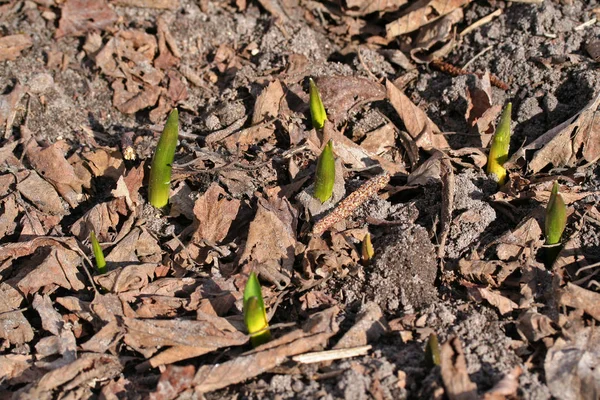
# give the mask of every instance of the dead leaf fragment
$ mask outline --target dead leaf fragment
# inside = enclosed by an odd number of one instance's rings
[[[56,37],[60,38],[67,35],[77,36],[81,36],[89,31],[96,30],[102,30],[116,22],[118,17],[115,11],[111,9],[106,1],[102,0],[68,0],[62,5],[61,12],[61,16],[58,29],[56,31]]]
[[[349,329],[333,348],[340,349],[357,347],[366,345],[375,341],[388,330],[387,323],[380,307],[375,302],[370,302],[363,305],[356,319],[356,323]]]
[[[491,389],[484,394],[483,400],[505,400],[508,398],[516,397],[519,386],[519,377],[523,372],[521,367],[518,366],[508,373]]]
[[[227,194],[217,182],[213,182],[202,196],[197,199],[194,205],[193,211],[198,226],[192,237],[192,242],[197,244],[204,240],[217,244],[221,242],[227,235],[237,215],[241,204],[240,200],[227,198]]]
[[[477,387],[470,379],[467,370],[467,364],[460,340],[456,337],[452,337],[447,342],[442,345],[440,353],[441,359],[441,373],[443,382],[446,389],[446,393],[450,400],[474,400],[478,399],[477,392]]]
[[[569,282],[566,286],[558,290],[557,295],[559,304],[575,308],[584,311],[598,321],[600,321],[600,293],[585,289]]]
[[[176,10],[179,6],[179,0],[111,0],[111,3],[119,6],[130,7],[146,8],[163,9]]]
[[[33,203],[40,211],[54,215],[61,215],[65,213],[65,210],[62,202],[58,194],[52,185],[40,177],[36,171],[31,171],[28,177],[17,183],[17,189],[25,198]]]
[[[413,3],[402,17],[386,25],[387,38],[389,39],[414,31],[427,24],[441,17],[470,2],[470,0],[421,0]]]
[[[376,12],[390,12],[395,11],[408,2],[408,0],[387,0],[383,1],[379,0],[346,0],[347,9],[346,14],[354,16],[364,16]]]
[[[348,117],[348,113],[352,107],[365,101],[375,101],[385,98],[385,90],[381,84],[372,81],[365,78],[345,76],[329,76],[317,78],[317,84],[324,104],[327,112],[328,119],[337,123],[345,121]]]
[[[0,62],[8,60],[15,60],[19,57],[21,52],[26,49],[32,46],[33,42],[29,36],[25,34],[15,34],[17,35],[12,35],[0,37]]]
[[[269,118],[275,118],[279,116],[279,111],[281,102],[284,96],[284,91],[280,81],[279,80],[275,80],[268,85],[261,93],[256,100],[252,120],[252,125],[255,125]]]

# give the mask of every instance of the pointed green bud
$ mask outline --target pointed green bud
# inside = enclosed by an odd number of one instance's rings
[[[244,320],[251,338],[252,345],[256,347],[269,341],[271,337],[265,308],[260,284],[255,273],[251,272],[245,287],[243,301]]]
[[[546,209],[545,226],[546,245],[554,245],[560,243],[563,232],[566,226],[567,214],[566,206],[562,197],[558,192],[559,186],[557,181],[555,181],[552,189],[550,198]]]
[[[509,102],[506,106],[503,112],[492,141],[488,158],[487,169],[487,173],[495,176],[500,186],[505,183],[507,172],[503,165],[507,161],[508,157],[511,133],[510,130],[512,103]]]
[[[319,91],[314,81],[313,82],[312,78],[309,79],[310,109],[313,127],[316,129],[322,129],[327,118],[326,112],[320,96]]]
[[[103,252],[101,247],[93,231],[90,231],[90,239],[98,273],[103,274],[107,272],[106,268],[106,264]]]
[[[440,348],[437,336],[434,332],[429,337],[426,345],[425,354],[425,359],[427,364],[431,367],[436,366],[440,366],[441,362]]]
[[[169,116],[162,134],[160,138],[153,158],[150,172],[149,189],[149,201],[154,207],[159,208],[165,207],[169,202],[171,173],[178,137],[179,122],[177,109],[174,109]]]
[[[363,239],[361,246],[361,256],[363,264],[368,264],[373,257],[374,255],[374,249],[372,245],[370,232],[369,234],[368,232]]]
[[[335,161],[333,153],[333,142],[330,140],[325,146],[317,162],[316,179],[314,187],[314,197],[323,203],[330,199],[333,193],[333,189],[335,181]]]

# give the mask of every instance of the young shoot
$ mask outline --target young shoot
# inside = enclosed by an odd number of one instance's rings
[[[333,189],[335,181],[335,161],[333,153],[333,142],[330,140],[325,146],[317,162],[316,179],[314,187],[314,197],[323,203],[330,199],[333,193]]]
[[[427,364],[431,367],[436,366],[440,366],[441,362],[440,348],[437,336],[434,332],[429,337],[426,345],[425,354],[425,359]]]
[[[566,226],[567,214],[566,206],[562,197],[558,192],[559,188],[558,182],[555,181],[552,189],[550,198],[547,206],[545,220],[545,231],[546,245],[555,245],[560,243],[564,230]]]
[[[271,337],[260,284],[255,273],[253,271],[249,277],[244,290],[243,305],[244,319],[253,347],[256,347],[269,341]]]
[[[373,257],[374,255],[374,249],[371,241],[371,237],[370,233],[367,233],[363,239],[361,246],[361,254],[362,262],[364,265],[368,264]]]
[[[151,165],[149,187],[149,201],[155,208],[163,208],[168,204],[170,192],[171,171],[178,138],[178,112],[175,108],[170,114],[168,118],[164,129],[159,140]]]
[[[106,268],[106,264],[103,252],[97,239],[94,232],[92,230],[90,233],[90,239],[92,246],[93,253],[95,258],[97,270],[99,274],[103,274],[107,272]]]
[[[326,112],[320,96],[319,91],[314,81],[310,77],[309,82],[309,92],[310,98],[309,102],[312,121],[313,127],[316,129],[322,129],[327,118]]]
[[[509,102],[506,106],[503,112],[492,141],[488,158],[487,169],[487,173],[495,176],[500,186],[506,181],[507,172],[503,164],[507,161],[508,157],[511,133],[510,130],[512,103]]]

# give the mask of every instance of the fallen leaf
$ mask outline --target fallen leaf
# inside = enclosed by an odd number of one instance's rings
[[[281,103],[284,98],[284,91],[280,81],[276,79],[265,88],[263,90],[257,98],[255,103],[252,120],[252,125],[255,125],[269,118],[275,118],[279,116],[279,111]]]
[[[14,234],[15,230],[17,227],[17,220],[20,210],[18,206],[14,195],[9,195],[4,198],[0,203],[0,240],[2,240],[5,236]]]
[[[287,286],[290,282],[295,259],[296,237],[296,229],[298,213],[286,198],[270,197],[258,199],[258,208],[256,215],[249,228],[248,236],[244,250],[240,258],[240,264],[252,262],[261,278],[265,279],[281,288]]]
[[[361,142],[360,146],[370,153],[376,155],[381,155],[395,146],[395,137],[396,129],[391,123],[388,123],[366,134],[366,138]]]
[[[408,0],[383,0],[385,1],[377,0],[347,0],[346,3],[348,10],[344,11],[349,15],[356,16],[364,16],[376,12],[392,12],[397,10],[408,2]]]
[[[494,126],[494,122],[502,110],[501,105],[493,105],[492,90],[489,71],[487,71],[481,78],[475,74],[475,85],[467,87],[467,110],[465,116],[466,121],[471,128],[473,132],[480,135],[480,141],[477,145],[483,148],[487,148],[495,131]]]
[[[415,141],[417,145],[425,150],[429,150],[433,148],[440,150],[448,148],[449,145],[444,136],[434,122],[429,119],[425,113],[418,107],[399,89],[390,81],[386,81],[387,95],[388,99],[402,120],[408,133]]]
[[[387,322],[380,307],[375,302],[369,302],[362,305],[360,310],[356,317],[356,322],[344,335],[336,344],[332,349],[340,349],[357,347],[366,345],[377,341],[381,335],[388,331]]]
[[[415,39],[414,43],[410,52],[412,58],[415,62],[422,63],[429,62],[435,59],[441,59],[447,55],[454,45],[453,25],[463,20],[463,12],[461,8],[457,8],[440,19],[423,27]],[[441,43],[449,41],[447,46],[441,46]],[[431,50],[435,46],[436,50]]]
[[[516,229],[501,236],[498,240],[499,244],[496,250],[499,259],[507,261],[519,259],[526,259],[534,256],[536,251],[542,246],[542,231],[538,220],[534,217],[530,217],[520,224]]]
[[[364,78],[347,76],[327,76],[318,78],[316,82],[320,91],[321,97],[326,109],[328,119],[335,122],[336,124],[344,121],[349,117],[348,112],[355,106],[363,102],[381,100],[385,98],[385,88],[380,84]]]
[[[596,117],[597,109],[600,104],[600,93],[574,116],[561,124],[551,129],[526,146],[522,147],[508,160],[507,164],[517,164],[521,159],[525,160],[527,151],[537,150],[528,165],[529,171],[534,174],[540,171],[548,165],[559,167],[566,166],[573,166],[579,162],[580,158],[590,163],[597,161],[600,156],[600,120]]]
[[[547,384],[553,396],[562,400],[594,399],[600,391],[600,354],[600,336],[597,327],[584,327],[572,337],[559,337],[546,355],[544,366]]]
[[[82,36],[89,31],[96,30],[102,30],[108,27],[117,21],[118,17],[115,11],[111,9],[106,1],[102,0],[68,0],[61,6],[61,16],[56,34],[56,38],[60,38],[67,35],[76,36]]]
[[[257,348],[253,351],[229,361],[213,365],[204,365],[198,369],[193,381],[195,393],[204,393],[222,388],[241,382],[259,375],[285,362],[289,357],[307,352],[315,348],[323,346],[339,329],[335,321],[335,317],[339,311],[337,307],[334,307],[314,315],[307,321],[302,329],[297,329],[279,338],[273,340]]]
[[[523,372],[521,367],[518,366],[508,373],[491,389],[484,394],[483,400],[505,400],[508,398],[512,398],[517,396],[517,392],[519,387],[519,377]]]
[[[191,387],[195,373],[195,367],[192,365],[182,366],[168,365],[161,375],[155,391],[149,394],[149,400],[169,400],[174,398],[179,393]]]
[[[116,265],[123,263],[127,264],[147,262],[148,263],[158,263],[162,261],[161,249],[156,239],[147,230],[137,227],[133,229],[121,240],[117,244],[105,258],[107,262]]]
[[[143,264],[139,265],[130,265],[112,270],[104,274],[95,276],[94,278],[97,283],[111,293],[117,293],[139,290],[147,286],[151,278],[154,277],[154,272],[157,265],[155,264]]]
[[[113,82],[112,87],[114,92],[113,97],[113,105],[121,112],[125,114],[133,114],[143,109],[154,106],[157,102],[162,90],[159,86],[142,85],[136,84],[130,86],[128,85],[127,91],[122,80],[118,79]]]
[[[174,10],[178,8],[180,3],[179,0],[111,0],[111,3],[119,6],[144,8],[165,9]]]
[[[16,60],[20,55],[22,51],[32,46],[33,42],[29,36],[25,34],[15,34],[17,35],[12,35],[0,37],[0,62],[8,60]]]
[[[386,25],[386,36],[389,39],[414,31],[427,24],[441,17],[470,2],[470,0],[421,0],[413,2],[405,12],[403,16]]]
[[[598,321],[600,321],[600,293],[585,289],[569,282],[565,287],[558,289],[556,295],[558,299],[558,303],[561,305],[575,308],[583,311]]]
[[[120,220],[117,210],[116,199],[108,202],[98,204],[88,211],[80,218],[74,222],[71,228],[71,233],[77,237],[81,242],[89,239],[90,233],[93,231],[100,242],[109,242],[113,240]]]
[[[512,261],[510,262],[494,260],[469,260],[464,258],[459,260],[459,270],[461,274],[471,281],[485,283],[493,287],[499,287],[504,281],[510,275],[521,266],[521,261]]]
[[[488,303],[497,308],[500,314],[504,315],[509,313],[514,310],[519,308],[519,305],[507,297],[504,296],[497,291],[474,285],[476,286],[468,286],[469,292],[472,296],[474,300],[480,302],[482,299],[487,300]]]
[[[460,340],[456,337],[451,337],[441,346],[440,353],[441,361],[440,365],[442,378],[447,395],[450,400],[474,400],[478,399],[477,392],[477,387],[470,379],[467,370],[467,364]]]
[[[526,337],[529,342],[533,343],[545,337],[556,334],[556,330],[554,329],[552,320],[547,316],[532,310],[528,310],[518,317],[516,326],[519,332]]]
[[[62,202],[58,194],[52,185],[40,177],[36,171],[31,171],[28,176],[17,184],[17,189],[24,197],[30,201],[42,212],[57,215],[62,215],[66,213]]]
[[[103,149],[104,148],[99,148],[92,151],[86,152],[81,155],[83,159],[87,160],[87,165],[95,177],[105,176],[117,181],[125,170],[124,159],[119,151]]]
[[[11,385],[15,385],[24,383],[28,383],[37,379],[43,374],[39,369],[34,367],[33,355],[17,354],[0,355],[0,379],[6,384]]]
[[[193,235],[191,242],[197,244],[205,240],[211,243],[218,244],[224,240],[239,212],[241,201],[236,199],[229,199],[226,193],[217,182],[213,182],[202,196],[197,199],[194,205],[193,209],[195,220],[198,226]]]
[[[4,131],[4,137],[7,138],[10,136],[17,111],[17,107],[26,93],[26,87],[17,83],[10,93],[0,95],[0,126]],[[8,143],[0,148],[0,161],[4,164],[5,160],[11,156],[14,158],[13,151],[19,143],[18,141],[13,141],[12,143]]]

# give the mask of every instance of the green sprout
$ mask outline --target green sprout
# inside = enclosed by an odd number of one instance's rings
[[[95,258],[97,270],[99,274],[103,274],[107,272],[106,268],[106,264],[103,252],[97,239],[94,232],[92,230],[90,233],[90,239],[92,246],[93,253]]]
[[[149,193],[149,201],[155,208],[163,208],[168,204],[170,192],[171,171],[178,138],[178,112],[175,108],[170,114],[168,118],[164,129],[159,140],[158,145],[153,158],[150,172]]]
[[[310,98],[309,102],[312,121],[313,127],[317,129],[322,129],[327,118],[326,112],[320,96],[319,91],[314,81],[309,77],[309,92]]]
[[[425,359],[427,364],[431,367],[436,366],[440,366],[441,362],[440,348],[437,336],[434,332],[429,337],[426,345],[425,354]]]
[[[500,186],[505,183],[507,172],[504,165],[508,158],[511,131],[510,130],[511,115],[512,107],[512,103],[509,102],[506,106],[502,114],[500,121],[493,138],[488,158],[487,169],[487,173],[495,176]]]
[[[552,189],[550,198],[546,209],[545,226],[546,245],[555,245],[561,242],[560,241],[566,225],[567,215],[566,206],[562,196],[558,193],[559,187],[558,182],[555,181]]]
[[[367,233],[363,239],[361,246],[361,256],[363,264],[368,264],[373,257],[374,255],[374,249],[371,241],[371,237],[370,233],[367,232]]]
[[[271,337],[260,284],[256,275],[253,271],[249,277],[244,290],[243,304],[244,320],[248,330],[253,347],[256,347],[269,341]]]
[[[325,146],[317,162],[316,179],[314,187],[314,197],[323,203],[330,199],[333,193],[333,189],[335,181],[335,161],[333,153],[333,142],[330,140]]]

